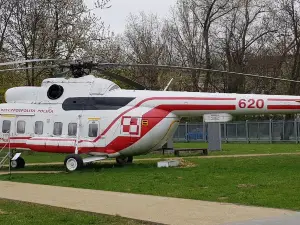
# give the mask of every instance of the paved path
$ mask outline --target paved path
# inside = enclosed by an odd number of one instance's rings
[[[244,206],[201,201],[162,197],[132,194],[102,191],[51,186],[19,183],[0,181],[0,198],[16,200],[72,209],[112,215],[119,215],[125,217],[159,223],[177,225],[192,225],[196,224],[207,225],[215,225],[237,223],[243,221],[256,219],[259,220],[286,215],[295,215],[295,212],[284,210]]]

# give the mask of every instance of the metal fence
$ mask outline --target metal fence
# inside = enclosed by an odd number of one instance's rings
[[[299,143],[300,139],[300,122],[297,118],[296,120],[279,120],[257,121],[238,121],[225,123],[221,123],[220,125],[222,141],[226,143],[231,142],[242,142],[246,143],[263,142],[273,143],[280,142],[286,142]],[[174,142],[207,142],[207,123],[181,123],[175,133],[173,138]]]

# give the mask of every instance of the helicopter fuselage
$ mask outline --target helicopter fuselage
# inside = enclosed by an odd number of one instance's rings
[[[122,156],[132,156],[144,154],[154,150],[160,149],[175,132],[182,117],[193,117],[215,113],[242,114],[261,114],[294,113],[300,112],[300,104],[296,96],[240,94],[161,91],[135,90],[125,90],[121,89],[111,81],[90,76],[76,79],[55,79],[44,81],[42,87],[25,87],[15,88],[7,91],[6,96],[7,103],[0,104],[0,128],[1,134],[10,133],[10,148],[26,149],[38,152],[65,153],[74,153],[75,149],[80,154],[87,154],[95,156],[115,157]],[[1,139],[0,146],[7,145],[7,141]],[[53,93],[48,94],[51,86]]]

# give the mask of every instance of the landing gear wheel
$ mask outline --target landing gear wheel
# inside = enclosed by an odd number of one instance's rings
[[[126,163],[131,164],[133,163],[133,156],[129,156],[128,158],[128,162]]]
[[[126,164],[131,164],[133,161],[133,157],[131,156],[128,157],[124,156],[119,156],[121,157],[117,157],[116,160],[116,161],[118,165],[122,165],[122,166]]]
[[[15,169],[24,168],[25,166],[25,160],[21,157],[20,157],[15,160],[11,160],[10,163],[11,168]]]
[[[73,155],[69,155],[65,158],[64,163],[65,166],[67,171],[69,172],[73,172],[73,171],[81,169],[83,166],[83,162],[82,158],[79,155],[75,154],[71,154]]]

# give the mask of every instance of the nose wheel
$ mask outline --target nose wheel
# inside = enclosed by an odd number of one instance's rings
[[[21,157],[19,157],[15,160],[11,160],[10,163],[11,168],[15,169],[24,168],[25,166],[25,160]]]

